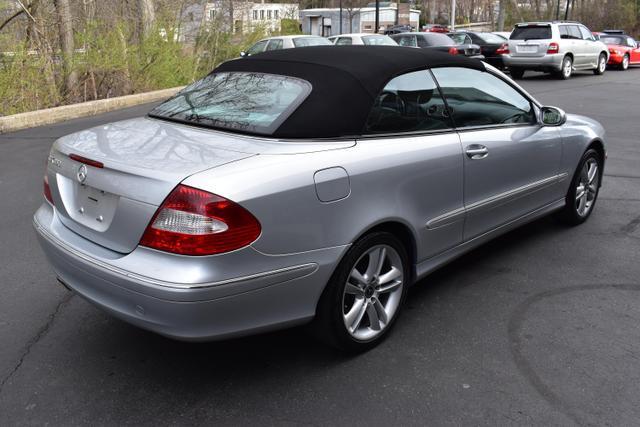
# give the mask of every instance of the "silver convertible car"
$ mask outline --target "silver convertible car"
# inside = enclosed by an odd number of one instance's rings
[[[329,46],[272,51],[225,63],[143,117],[88,129],[56,140],[51,150],[44,180],[44,201],[33,220],[43,248],[61,283],[120,319],[163,335],[184,340],[210,340],[255,333],[310,322],[313,330],[326,341],[349,351],[362,351],[379,343],[398,317],[409,286],[437,268],[503,232],[553,212],[569,224],[582,224],[594,210],[606,155],[602,127],[593,120],[541,105],[502,73],[478,60],[418,49],[378,46]]]

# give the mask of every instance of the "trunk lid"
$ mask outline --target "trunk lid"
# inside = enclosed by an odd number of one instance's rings
[[[333,148],[328,143],[282,143],[186,126],[148,118],[139,118],[97,127],[61,138],[54,143],[50,153],[47,169],[48,178],[56,209],[63,224],[75,232],[93,242],[118,252],[127,253],[134,249],[157,208],[171,191],[184,179],[195,173],[264,153],[292,153]],[[90,160],[77,160],[77,155]]]

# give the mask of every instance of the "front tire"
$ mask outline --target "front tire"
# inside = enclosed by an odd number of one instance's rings
[[[602,53],[599,55],[598,62],[596,67],[593,71],[595,75],[602,75],[604,74],[606,70],[607,59],[606,54]]]
[[[559,212],[559,217],[564,223],[574,226],[584,223],[590,216],[594,208],[600,188],[602,173],[602,160],[600,155],[595,149],[589,149],[584,154],[573,177],[570,188],[567,193],[563,210]]]
[[[374,232],[358,240],[349,250],[340,263],[329,282],[320,300],[313,326],[317,336],[323,341],[342,350],[355,353],[365,351],[379,344],[386,336],[396,320],[401,310],[411,278],[408,255],[402,243],[392,234],[385,232]]]

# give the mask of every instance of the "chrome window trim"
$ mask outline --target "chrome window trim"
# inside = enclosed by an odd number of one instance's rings
[[[569,174],[565,172],[536,181],[495,195],[478,201],[466,206],[455,209],[438,216],[426,222],[426,229],[435,229],[458,221],[464,218],[465,215],[471,213],[500,204],[514,200],[518,198],[525,193],[537,191],[550,185],[563,181]]]

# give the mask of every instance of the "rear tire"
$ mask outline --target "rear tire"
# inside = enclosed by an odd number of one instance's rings
[[[604,74],[606,70],[607,59],[606,54],[602,53],[599,55],[598,62],[596,67],[593,71],[595,75],[602,75]]]
[[[567,225],[574,226],[584,223],[589,217],[593,211],[599,192],[602,175],[602,160],[600,155],[595,149],[589,149],[584,154],[575,172],[569,189],[565,199],[565,206],[562,210],[558,212],[558,218]]]
[[[411,280],[410,266],[407,253],[403,245],[393,234],[386,232],[374,232],[363,237],[352,245],[338,266],[321,297],[312,327],[316,336],[322,341],[341,350],[352,353],[367,351],[377,345],[386,337],[399,315]]]
[[[523,69],[514,67],[510,67],[509,70],[509,72],[511,76],[514,80],[519,80],[523,78],[524,74],[525,71]]]
[[[562,80],[566,80],[570,78],[572,74],[573,70],[573,61],[571,57],[566,55],[563,59],[562,64],[560,71],[556,74],[558,78]]]

